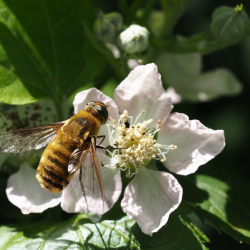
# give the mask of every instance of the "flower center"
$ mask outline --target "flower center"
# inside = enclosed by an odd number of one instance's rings
[[[136,118],[134,123],[133,121],[133,117],[128,115],[128,111],[125,110],[120,116],[118,124],[115,123],[115,120],[110,117],[107,125],[109,132],[110,144],[116,148],[118,148],[112,151],[108,151],[112,158],[116,158],[118,162],[115,167],[119,167],[122,170],[127,172],[126,176],[129,178],[134,174],[136,174],[141,166],[145,165],[145,163],[149,161],[153,158],[160,161],[164,162],[166,159],[165,155],[171,150],[176,150],[178,146],[172,145],[164,145],[157,143],[156,139],[154,139],[157,132],[159,132],[162,126],[160,119],[155,127],[148,129],[147,126],[153,122],[153,119],[150,119],[141,123],[137,123],[138,119],[145,111],[141,110],[140,114]],[[128,127],[128,120],[129,119],[130,124]],[[104,165],[110,167],[110,166]]]

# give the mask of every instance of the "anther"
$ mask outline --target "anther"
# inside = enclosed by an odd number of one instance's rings
[[[120,117],[121,121],[122,120],[126,117],[125,114],[121,114]]]

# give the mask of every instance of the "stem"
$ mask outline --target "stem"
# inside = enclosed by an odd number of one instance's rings
[[[203,43],[198,45],[197,48],[198,46],[198,51],[202,54],[204,55],[209,54],[216,51],[223,49],[229,46],[230,46],[232,45],[228,45],[220,43],[218,40],[213,40],[215,41],[207,42]]]
[[[117,61],[112,54],[105,46],[104,44],[96,40],[92,33],[84,21],[83,23],[84,29],[87,36],[94,48],[102,54],[108,62],[112,68],[119,79],[119,80],[123,80],[126,76],[123,71],[119,68]]]
[[[146,3],[146,4],[143,9],[143,13],[141,17],[142,18],[140,19],[144,21],[148,16],[152,8],[155,4],[157,0],[148,0]]]
[[[208,54],[227,47],[231,45],[226,45],[221,43],[217,40],[208,41],[205,39],[209,36],[209,32],[205,32],[203,33],[197,34],[191,37],[187,38],[179,36],[173,36],[166,39],[156,39],[155,37],[151,37],[151,42],[155,47],[162,48],[166,51],[172,52],[175,53],[189,53],[198,52],[204,55]]]
[[[195,1],[193,0],[161,0],[162,7],[165,14],[164,20],[164,24],[162,28],[162,36],[165,37],[171,36],[174,27],[176,23],[186,8],[190,2]]]
[[[125,16],[127,16],[129,11],[129,8],[126,0],[119,0],[118,3],[119,7],[124,15]]]
[[[131,24],[131,23],[134,19],[134,17],[136,13],[136,12],[143,2],[143,0],[137,0],[133,1],[133,4],[131,5],[128,17],[126,18],[126,22],[127,24]]]

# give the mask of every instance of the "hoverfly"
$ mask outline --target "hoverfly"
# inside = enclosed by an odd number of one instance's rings
[[[80,171],[79,180],[83,195],[85,195],[85,191],[81,179],[85,168],[84,164],[86,159],[90,157],[91,172],[93,176],[91,177],[97,181],[101,198],[104,202],[104,193],[101,175],[96,153],[96,147],[103,148],[100,144],[106,136],[98,136],[101,125],[105,124],[108,118],[108,113],[107,106],[102,102],[97,101],[87,103],[84,110],[79,111],[76,115],[72,116],[69,120],[57,123],[32,127],[28,128],[23,128],[5,133],[0,135],[0,152],[11,153],[22,153],[30,150],[43,148],[47,146],[43,153],[38,166],[36,177],[42,188],[55,193],[61,192],[70,182],[78,170]],[[96,138],[102,138],[102,141],[96,146]]]

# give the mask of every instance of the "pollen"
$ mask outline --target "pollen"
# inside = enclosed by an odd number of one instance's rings
[[[117,125],[114,119],[110,118],[107,126],[109,131],[109,135],[110,143],[116,149],[112,151],[108,151],[112,158],[116,158],[119,163],[115,167],[127,172],[126,173],[126,177],[130,178],[139,171],[139,169],[152,159],[158,160],[162,162],[166,161],[167,158],[164,156],[171,150],[176,150],[178,146],[172,145],[164,145],[157,143],[156,139],[156,135],[160,130],[162,126],[160,119],[156,123],[152,128],[153,119],[145,120],[142,122],[137,122],[140,116],[144,114],[146,110],[141,110],[140,114],[136,118],[133,123],[133,117],[129,115],[126,109],[120,116]]]

